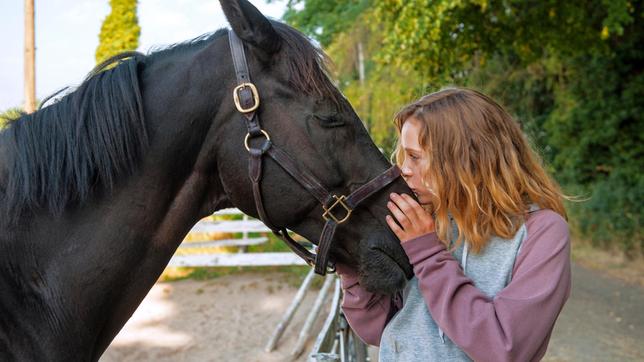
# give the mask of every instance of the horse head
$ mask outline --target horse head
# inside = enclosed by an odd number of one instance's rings
[[[261,120],[261,132],[248,141],[258,149],[270,138],[271,147],[279,148],[292,159],[297,168],[310,174],[335,197],[332,201],[337,206],[329,212],[338,218],[346,216],[350,209],[337,201],[342,195],[346,196],[375,179],[391,166],[370,138],[363,124],[348,102],[328,78],[325,63],[325,55],[304,36],[289,26],[269,20],[247,1],[221,1],[222,6],[233,30],[243,42],[249,71],[259,99],[250,93],[250,105],[260,104],[252,116]],[[222,184],[231,202],[246,213],[263,219],[273,225],[290,229],[318,244],[326,221],[323,215],[329,207],[298,181],[299,174],[289,174],[275,157],[263,157],[262,164],[260,200],[253,199],[253,183],[248,171],[252,156],[243,141],[250,133],[246,116],[235,105],[233,90],[238,85],[234,78],[224,86],[230,95],[222,104],[215,123],[218,129],[211,142],[216,145],[216,163]],[[350,217],[338,227],[330,249],[330,260],[351,265],[360,270],[361,282],[367,289],[390,294],[403,287],[407,277],[411,275],[411,268],[398,240],[390,231],[384,220],[387,213],[386,204],[390,191],[411,193],[402,178],[397,178],[352,210]],[[264,216],[258,202],[266,209]]]

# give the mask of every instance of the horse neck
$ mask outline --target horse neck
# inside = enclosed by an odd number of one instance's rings
[[[118,214],[110,230],[120,230],[119,234],[123,234],[123,224],[131,227],[129,243],[121,244],[133,251],[136,256],[121,264],[121,276],[114,278],[114,284],[130,281],[121,292],[117,303],[109,308],[109,317],[98,338],[95,353],[100,355],[133,312],[158,278],[183,238],[196,221],[218,209],[229,205],[216,171],[213,154],[209,155],[204,150],[213,131],[212,123],[226,94],[221,86],[228,76],[232,79],[232,65],[229,70],[216,66],[224,56],[229,57],[227,43],[215,39],[224,45],[211,46],[179,59],[160,59],[146,67],[142,75],[144,112],[149,125],[150,145],[143,162],[139,177],[132,180],[119,194],[116,210],[131,210],[127,219]],[[156,80],[153,74],[161,72],[173,75]],[[114,237],[114,231],[107,231]]]
[[[111,193],[92,197],[82,205],[65,212],[62,216],[40,215],[30,221],[31,226],[18,228],[6,242],[18,245],[19,254],[28,254],[30,262],[25,262],[24,271],[35,270],[43,284],[31,283],[35,293],[41,295],[38,307],[23,305],[16,314],[29,317],[7,329],[0,323],[0,342],[6,333],[25,333],[25,340],[32,340],[47,351],[63,350],[69,357],[98,359],[158,278],[184,236],[199,218],[218,208],[229,206],[215,168],[202,149],[213,128],[211,124],[224,97],[223,82],[233,78],[231,65],[229,70],[216,67],[217,57],[230,56],[225,46],[211,47],[174,59],[160,57],[146,65],[141,75],[144,113],[149,133],[149,146],[142,157],[140,167],[124,180],[119,182]],[[14,300],[25,298],[17,290]],[[42,327],[35,331],[29,325]],[[0,286],[5,283],[0,275]],[[67,303],[52,302],[62,300]]]

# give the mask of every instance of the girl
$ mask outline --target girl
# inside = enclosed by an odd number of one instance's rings
[[[380,346],[380,361],[535,361],[543,358],[556,319],[569,295],[571,286],[569,233],[561,193],[557,185],[547,174],[517,124],[501,106],[483,94],[469,89],[450,88],[425,96],[403,108],[394,118],[400,137],[395,155],[403,176],[416,196],[391,194],[389,206],[392,216],[388,216],[386,222],[401,241],[416,274],[403,291],[393,297],[367,292],[358,282],[359,272],[346,265],[337,265],[344,291],[343,310],[351,326],[366,343]]]

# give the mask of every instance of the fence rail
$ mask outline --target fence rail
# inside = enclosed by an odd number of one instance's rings
[[[242,220],[203,220],[197,223],[188,234],[223,233],[242,233],[242,237],[212,240],[183,242],[179,247],[182,253],[171,258],[168,267],[219,267],[242,266],[269,266],[292,265],[307,265],[304,261],[292,252],[270,252],[254,253],[246,252],[247,247],[253,245],[259,245],[268,241],[268,236],[249,236],[250,233],[268,233],[272,231],[260,221],[243,214],[240,210],[232,208],[217,211],[214,216],[227,215],[243,215]],[[207,248],[220,247],[229,247],[231,246],[240,247],[240,253],[214,253]]]
[[[268,266],[291,265],[307,265],[304,261],[292,252],[272,252],[270,253],[243,253],[221,254],[189,255],[174,255],[170,261],[169,266],[180,267],[218,267],[241,266]]]
[[[271,231],[261,221],[248,217],[236,209],[225,209],[215,213],[215,215],[243,215],[242,220],[224,220],[218,221],[202,220],[193,227],[189,234],[220,233],[242,233],[241,238],[229,238],[213,240],[183,242],[178,249],[183,252],[173,256],[168,264],[173,267],[209,267],[307,265],[300,257],[291,252],[268,252],[254,253],[246,252],[246,247],[267,242],[268,236],[249,236],[250,233],[267,233]],[[303,327],[291,355],[294,359],[302,353],[306,342],[310,337],[312,327],[323,305],[328,302],[327,293],[332,290],[330,309],[322,328],[317,334],[313,348],[308,353],[307,362],[331,361],[350,362],[364,362],[368,360],[366,347],[349,327],[340,310],[341,291],[339,278],[328,274]],[[312,269],[303,282],[291,305],[273,333],[265,350],[271,351],[276,348],[280,337],[286,328],[310,285],[314,275]],[[239,247],[242,252],[236,253],[213,253],[211,247],[234,246]]]

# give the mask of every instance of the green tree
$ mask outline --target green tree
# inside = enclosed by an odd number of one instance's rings
[[[602,245],[617,245],[629,252],[644,251],[644,243],[639,226],[644,204],[644,123],[641,116],[644,106],[644,48],[644,34],[642,1],[617,0],[613,1],[600,0],[527,2],[522,0],[398,0],[331,2],[316,0],[290,1],[286,19],[319,41],[337,62],[336,76],[341,87],[371,131],[374,138],[384,149],[390,149],[392,137],[391,116],[394,110],[418,95],[451,84],[475,87],[499,100],[514,114],[548,162],[551,171],[570,194],[588,197],[588,201],[570,204],[571,221],[583,235]],[[360,80],[356,73],[356,42],[365,43],[365,78]]]
[[[381,65],[374,59],[381,46],[382,37],[381,30],[383,25],[374,14],[371,0],[336,1],[320,0],[291,0],[284,19],[316,40],[322,45],[333,61],[332,72],[340,88],[351,102],[378,146],[389,156],[392,152],[396,138],[396,132],[391,119],[401,106],[421,94],[422,90],[417,87],[416,73],[405,70],[395,70]]]
[[[14,120],[20,117],[24,112],[21,108],[15,107],[14,108],[10,108],[5,110],[5,111],[0,112],[0,130],[7,126],[9,122]]]
[[[336,34],[344,32],[355,25],[357,17],[370,8],[372,1],[368,0],[289,0],[287,4],[287,9],[283,17],[285,21],[306,33],[312,36],[325,47],[329,45]]]
[[[109,0],[111,11],[103,22],[99,36],[99,44],[97,48],[95,57],[97,64],[110,57],[129,50],[137,50],[140,31],[137,15],[137,0]]]

